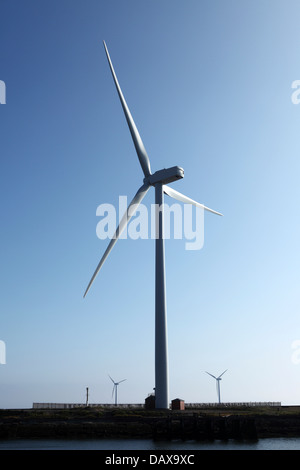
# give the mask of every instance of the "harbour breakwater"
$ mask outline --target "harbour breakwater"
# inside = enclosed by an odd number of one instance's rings
[[[116,408],[110,410],[85,408],[66,410],[0,410],[0,439],[25,438],[123,438],[150,438],[159,440],[172,439],[194,440],[219,439],[257,439],[265,437],[300,437],[300,408],[295,410],[256,410],[238,410],[218,409],[208,410],[204,413],[197,411],[140,410],[128,411]]]

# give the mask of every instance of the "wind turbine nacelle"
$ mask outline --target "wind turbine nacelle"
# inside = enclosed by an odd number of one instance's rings
[[[158,171],[146,178],[144,180],[145,184],[147,181],[149,184],[154,186],[157,183],[168,184],[184,177],[184,171],[181,167],[175,166],[170,168],[161,170]]]

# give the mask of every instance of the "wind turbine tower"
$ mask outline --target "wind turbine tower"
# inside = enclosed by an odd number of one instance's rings
[[[221,403],[220,388],[220,381],[222,380],[221,377],[227,370],[224,371],[224,372],[217,377],[216,377],[208,372],[205,372],[216,380],[217,393],[218,397],[218,403]]]
[[[117,389],[118,385],[126,380],[127,379],[124,379],[118,382],[116,382],[109,376],[114,385],[113,388],[112,392],[112,396],[113,396],[115,392],[115,405],[117,405]]]
[[[168,184],[176,181],[184,177],[184,170],[178,166],[160,170],[152,174],[149,158],[126,102],[117,79],[105,42],[104,43],[105,51],[113,78],[125,116],[133,141],[144,176],[142,185],[138,190],[128,207],[117,229],[99,263],[88,285],[84,295],[85,297],[94,280],[113,247],[150,188],[155,187],[156,219],[156,236],[155,245],[156,249],[155,262],[155,408],[169,409],[168,370],[167,331],[165,269],[164,246],[164,226],[163,222],[164,200],[164,194],[182,202],[194,205],[218,215],[222,215],[220,213],[208,208],[171,188]],[[123,173],[123,167],[118,170]]]

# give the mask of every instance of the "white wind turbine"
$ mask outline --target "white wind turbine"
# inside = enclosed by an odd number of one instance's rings
[[[143,183],[135,195],[128,207],[115,233],[101,259],[88,285],[84,295],[85,297],[99,271],[119,237],[132,217],[151,186],[155,188],[155,198],[156,208],[160,208],[156,213],[156,222],[157,226],[156,233],[155,280],[155,404],[156,408],[169,409],[168,377],[167,331],[166,308],[165,277],[164,244],[163,209],[163,197],[164,193],[175,199],[185,203],[189,203],[218,215],[223,215],[206,207],[169,187],[166,185],[184,177],[184,170],[180,167],[176,166],[166,169],[159,170],[152,174],[150,166],[149,158],[125,100],[117,79],[105,42],[104,46],[111,71],[120,100],[144,176]]]
[[[115,405],[117,405],[117,388],[119,384],[127,380],[125,379],[124,379],[118,382],[116,382],[112,379],[110,375],[109,376],[114,385],[113,388],[112,392],[112,396],[113,396],[115,392]]]
[[[218,402],[221,403],[220,390],[220,381],[222,380],[221,377],[227,370],[226,370],[222,373],[217,377],[216,377],[208,372],[207,371],[205,372],[216,380],[217,393],[218,397]]]

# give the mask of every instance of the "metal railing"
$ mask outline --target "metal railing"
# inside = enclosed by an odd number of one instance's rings
[[[185,403],[185,409],[195,409],[216,408],[220,407],[224,408],[243,407],[280,407],[282,402],[231,402],[229,403]],[[78,404],[74,403],[33,403],[33,409],[62,409],[81,408],[85,408],[87,405],[82,403]],[[88,408],[89,407],[94,407],[115,408],[132,409],[143,408],[146,406],[143,404],[117,404],[119,405],[111,404],[88,404]]]

